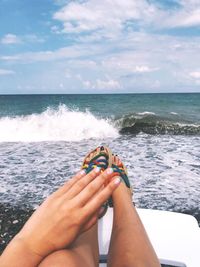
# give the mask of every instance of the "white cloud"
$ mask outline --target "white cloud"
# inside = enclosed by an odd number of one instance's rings
[[[200,55],[199,51],[200,47],[200,37],[196,36],[189,38],[186,36],[171,36],[161,29],[180,27],[184,27],[191,24],[198,23],[198,15],[200,2],[192,0],[185,1],[177,0],[182,6],[174,9],[166,8],[165,10],[155,5],[155,1],[139,0],[101,0],[74,1],[56,0],[59,2],[58,11],[54,15],[54,19],[59,20],[63,26],[63,31],[56,25],[49,24],[49,26],[54,33],[59,33],[59,43],[64,35],[63,42],[69,46],[59,48],[54,50],[2,55],[0,57],[2,61],[2,68],[16,64],[23,71],[27,64],[34,63],[37,68],[37,74],[33,82],[38,81],[38,84],[34,86],[40,88],[40,83],[45,83],[46,88],[56,86],[64,91],[73,89],[80,90],[81,86],[88,91],[93,89],[118,91],[127,90],[136,90],[140,91],[154,89],[162,90],[164,87],[173,91],[176,86],[182,88],[186,83],[188,87],[197,83],[200,79],[197,73],[199,69]],[[20,40],[24,43],[29,42],[44,42],[36,35],[20,36]],[[187,19],[195,14],[198,14],[192,19]],[[48,74],[51,67],[51,75]],[[63,9],[60,5],[64,5]]]
[[[64,75],[66,79],[70,79],[72,76],[69,70],[67,70],[69,69],[65,70]]]
[[[129,33],[119,37],[117,43],[115,41],[106,43],[81,43],[58,49],[54,51],[43,51],[32,53],[26,53],[9,56],[2,56],[0,59],[6,61],[5,64],[16,64],[23,67],[20,63],[29,64],[33,62],[38,63],[38,69],[46,68],[47,72],[51,66],[52,70],[52,81],[57,76],[57,84],[61,83],[64,85],[63,90],[66,88],[81,88],[81,86],[86,90],[94,89],[117,90],[145,90],[146,87],[150,92],[150,87],[158,88],[162,91],[162,87],[173,89],[177,84],[184,85],[194,85],[193,80],[188,78],[190,70],[198,70],[200,59],[199,49],[200,37],[194,37],[190,39],[184,37],[178,37],[165,35],[141,33]],[[178,73],[176,77],[173,76],[174,71]],[[39,76],[42,71],[38,71]],[[80,77],[85,77],[81,81]],[[78,72],[80,76],[76,76]]]
[[[33,34],[27,34],[29,35],[25,35],[20,38],[25,42],[32,43],[44,43],[45,41],[46,40],[42,37],[38,37],[37,35]]]
[[[200,80],[196,80],[195,82],[198,87],[200,84]]]
[[[14,55],[10,56],[4,55],[0,57],[1,60],[5,61],[16,62],[25,63],[38,62],[53,61],[70,59],[74,58],[78,58],[82,56],[89,56],[94,55],[99,52],[99,48],[98,46],[94,47],[90,47],[87,45],[71,45],[73,46],[63,47],[61,48],[53,51],[49,50],[49,51],[29,52]]]
[[[51,27],[52,34],[53,33],[58,34],[62,33],[61,32],[58,26],[54,25]]]
[[[161,20],[158,27],[163,28],[161,27],[168,28],[177,28],[175,27],[184,28],[189,27],[196,26],[200,25],[200,5],[199,8],[192,10],[185,9],[181,9],[179,12],[175,12],[172,14],[165,14],[165,18],[162,18],[161,16]]]
[[[195,72],[191,72],[189,73],[190,77],[197,79],[200,79],[200,71],[193,71]]]
[[[114,71],[123,75],[132,74],[136,73],[134,74],[151,73],[156,71],[160,69],[159,68],[160,63],[158,59],[158,55],[154,50],[155,48],[156,51],[157,47],[155,43],[155,40],[148,40],[150,36],[146,36],[146,38],[143,36],[141,40],[138,39],[138,44],[136,44],[133,40],[129,39],[130,40],[123,39],[125,40],[120,40],[119,44],[125,42],[127,46],[127,51],[125,46],[122,51],[114,54],[114,56],[106,58],[101,63],[103,67],[104,68],[108,71]],[[144,49],[142,43],[147,41],[149,45],[151,50],[151,46],[154,46],[154,49],[152,47],[151,53],[150,53]],[[129,49],[128,51],[128,46],[131,47],[134,43],[135,45],[133,50]]]
[[[177,26],[181,26],[185,27],[190,26],[196,26],[200,25],[200,8],[196,10],[194,10],[189,14],[185,16],[186,17],[182,19],[182,22],[180,19],[179,24],[177,21]]]
[[[149,16],[154,14],[156,10],[156,6],[150,5],[146,0],[124,0],[126,1],[116,0],[111,1],[109,0],[90,0],[86,2],[71,2],[64,6],[64,7],[54,14],[54,19],[58,20],[63,22],[64,30],[62,31],[69,33],[77,33],[104,29],[107,33],[112,32],[116,32],[116,33],[122,29],[127,21],[136,20]]]
[[[90,81],[88,80],[84,81],[82,81],[83,87],[85,87],[89,89],[92,88],[90,89],[94,89],[94,87]]]
[[[11,70],[4,69],[0,69],[0,75],[3,75],[1,76],[6,75],[10,75],[15,74],[15,72]]]
[[[122,87],[121,83],[117,80],[113,79],[109,77],[108,77],[105,79],[101,79],[99,78],[94,81],[84,80],[79,75],[78,79],[82,82],[83,87],[87,88],[88,89],[106,90],[115,90],[122,89]]]
[[[4,36],[3,37],[0,42],[5,45],[26,43],[42,43],[46,40],[42,37],[43,38],[36,36],[38,35],[33,34],[29,34],[21,36],[18,36],[14,34],[9,33]]]
[[[0,55],[0,60],[5,61],[15,61],[13,62],[20,60],[20,55],[14,55],[10,56],[5,55],[1,56]]]
[[[180,6],[180,8],[177,8],[173,10],[168,9],[166,10],[162,10],[158,12],[157,17],[154,18],[154,26],[157,28],[178,28],[176,27],[183,28],[195,26],[196,26],[200,25],[200,1],[198,0],[178,0],[177,2]]]
[[[1,40],[1,43],[4,44],[14,44],[21,43],[21,39],[14,34],[11,34],[10,33],[6,34]]]
[[[134,70],[133,68],[133,72],[138,73],[145,73],[152,72],[158,70],[158,68],[151,68],[147,66],[136,66]]]
[[[93,33],[81,39],[98,40],[104,37],[104,38],[113,39],[121,33],[124,28],[132,30],[132,26],[138,25],[143,27],[147,26],[155,29],[196,26],[200,25],[200,0],[176,0],[180,7],[175,9],[157,7],[156,5],[146,0],[112,0],[114,1],[106,0],[89,0],[87,1],[82,1],[78,2],[72,1],[65,3],[63,8],[62,8],[54,14],[53,18],[62,22],[63,24],[63,32],[68,33],[79,33],[84,32]],[[57,26],[55,26],[57,31],[58,31]]]
[[[109,79],[105,80],[97,79],[96,81],[95,88],[98,89],[121,89],[122,87],[119,81],[113,79]]]

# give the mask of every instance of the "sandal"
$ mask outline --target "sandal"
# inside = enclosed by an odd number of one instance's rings
[[[98,166],[99,167],[101,168],[101,172],[105,170],[107,168],[112,166],[112,154],[111,150],[107,147],[103,146],[96,148],[86,155],[86,156],[83,161],[82,166],[81,168],[83,169],[88,173],[94,168]],[[98,218],[100,218],[99,219],[104,216],[108,208],[108,202],[106,202],[101,206],[100,211]],[[92,158],[91,155],[94,155]]]
[[[126,168],[124,164],[120,159],[118,164],[117,164],[114,159],[116,158],[114,157],[116,156],[112,155],[112,167],[111,165],[112,169],[113,167],[114,173],[118,174],[121,178],[121,179],[124,183],[130,190],[131,195],[133,195],[133,190],[130,183],[128,176],[127,168]],[[111,207],[113,207],[113,203],[112,198],[111,196],[108,201],[108,205]]]
[[[107,147],[102,146],[96,148],[86,155],[86,156],[83,161],[82,167],[80,168],[85,169],[86,173],[89,173],[93,168],[97,167],[97,166],[101,168],[101,171],[103,171],[107,168],[112,166],[112,154],[111,150]],[[95,156],[91,158],[92,153],[93,154],[95,154]]]

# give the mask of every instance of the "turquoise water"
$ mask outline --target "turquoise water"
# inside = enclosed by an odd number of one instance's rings
[[[199,201],[200,191],[200,94],[130,94],[116,95],[24,95],[0,96],[0,203],[8,203],[19,206],[27,205],[33,207],[37,206],[46,196],[64,182],[79,169],[83,158],[88,151],[101,144],[107,145],[123,159],[128,168],[130,180],[134,188],[134,200],[138,207],[177,211],[192,214],[200,221],[200,205]]]
[[[181,119],[193,122],[200,122],[200,94],[196,93],[191,94],[118,94],[96,95],[24,95],[0,96],[0,117],[5,116],[28,115],[35,113],[40,113],[44,111],[49,107],[55,108],[62,104],[63,104],[70,108],[79,108],[79,110],[84,111],[88,109],[94,114],[106,117],[115,116],[119,116],[146,111],[155,113],[158,115],[167,117],[173,115],[170,113],[177,113]]]

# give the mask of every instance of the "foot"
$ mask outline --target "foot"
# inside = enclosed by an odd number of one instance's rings
[[[128,177],[127,171],[126,168],[123,163],[117,155],[112,155],[112,165],[114,168],[115,171],[115,166],[120,169],[125,170],[121,173],[125,173],[126,177],[126,182],[122,176],[121,178],[123,182],[120,185],[115,191],[112,196],[113,197],[109,199],[109,206],[113,207],[113,203],[116,198],[122,198],[122,195],[124,198],[124,195],[128,196],[128,198],[132,200],[132,189],[129,182]]]
[[[83,162],[82,168],[86,170],[87,173],[91,171],[92,169],[96,167],[100,167],[102,172],[103,171],[108,167],[111,167],[112,160],[111,157],[111,153],[109,149],[107,147],[101,146],[102,147],[98,147],[89,153],[85,158]],[[108,207],[108,203],[106,201],[101,207],[99,211],[98,216],[99,219],[104,216],[107,211]]]
[[[89,153],[85,158],[83,162],[82,168],[86,170],[86,172],[90,172],[92,169],[93,168],[98,166],[99,167],[104,171],[107,167],[111,167],[111,165],[110,152],[108,148],[101,146],[102,147],[98,147],[94,150]]]

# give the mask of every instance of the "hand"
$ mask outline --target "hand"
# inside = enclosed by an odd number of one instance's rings
[[[46,199],[43,203],[30,218],[19,233],[14,239],[19,242],[23,242],[31,252],[43,257],[54,251],[64,248],[71,244],[80,233],[87,230],[95,224],[98,218],[98,211],[102,204],[111,196],[112,192],[116,189],[120,182],[120,178],[110,179],[115,175],[112,171],[112,169],[108,169],[100,174],[100,168],[96,168],[87,175],[82,171],[77,174],[70,180]]]

